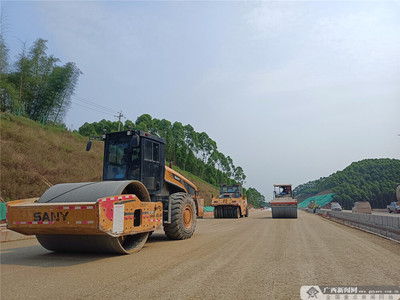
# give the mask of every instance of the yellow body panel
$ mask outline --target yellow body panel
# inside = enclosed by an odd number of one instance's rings
[[[134,195],[116,195],[118,196],[104,198],[100,199],[96,202],[46,203],[37,203],[37,199],[30,199],[18,200],[9,202],[7,206],[8,212],[7,227],[10,229],[20,233],[29,235],[44,234],[86,234],[90,235],[103,234],[108,234],[114,236],[128,235],[137,233],[153,231],[161,226],[162,222],[162,202],[142,202]],[[114,213],[116,206],[119,206],[119,214]],[[118,223],[120,230],[115,231]]]
[[[196,186],[191,182],[179,173],[173,170],[173,169],[166,166],[165,169],[165,178],[164,176],[165,181],[178,186],[185,190],[188,194],[189,192],[184,185],[184,181],[185,182],[191,186],[192,186],[196,193],[198,190]]]
[[[246,214],[247,203],[247,199],[246,197],[232,198],[214,198],[216,197],[212,198],[211,206],[215,207],[218,206],[236,206],[240,207],[241,214],[244,215]]]

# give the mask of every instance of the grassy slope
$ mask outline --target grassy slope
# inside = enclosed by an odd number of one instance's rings
[[[49,187],[48,183],[53,184],[71,182],[101,181],[102,172],[103,142],[94,142],[90,152],[85,151],[87,138],[56,128],[44,126],[25,118],[2,114],[0,121],[0,197],[5,201],[25,198],[38,197]],[[204,198],[207,206],[210,202],[212,193],[216,194],[217,189],[193,175],[186,172],[181,173],[199,187],[200,196]]]

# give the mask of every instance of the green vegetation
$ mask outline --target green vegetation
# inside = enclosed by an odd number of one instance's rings
[[[265,197],[258,192],[255,188],[251,188],[251,186],[249,189],[245,190],[244,191],[247,196],[248,203],[254,207],[265,207],[266,205],[265,201]]]
[[[62,66],[57,65],[59,59],[46,53],[47,47],[46,45],[47,41],[42,39],[36,40],[32,46],[27,51],[25,43],[17,60],[13,63],[9,63],[8,53],[9,51],[2,35],[0,36],[0,111],[26,117],[30,119],[48,124],[56,124],[63,125],[63,120],[70,106],[71,98],[77,84],[81,72],[73,62],[69,62]]]
[[[386,205],[396,200],[395,193],[396,187],[400,181],[400,160],[396,159],[367,159],[353,163],[342,171],[339,171],[329,176],[297,186],[294,190],[295,197],[300,201],[317,194],[327,193],[331,191],[335,193],[334,200],[340,203],[345,209],[349,209],[353,206],[354,202],[361,201],[370,201],[372,208],[386,208]]]

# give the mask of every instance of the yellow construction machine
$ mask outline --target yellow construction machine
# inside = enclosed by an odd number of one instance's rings
[[[200,199],[197,187],[183,176],[165,165],[165,140],[141,131],[128,130],[120,132],[106,133],[98,139],[104,140],[103,182],[66,183],[54,185],[39,198],[12,201],[7,204],[8,213],[7,228],[26,235],[35,235],[40,244],[48,250],[68,252],[94,252],[127,254],[140,250],[151,233],[162,226],[168,238],[179,240],[191,238],[195,230],[197,217],[201,217],[204,212],[204,200]],[[89,151],[93,142],[89,141],[86,150]]]
[[[271,201],[272,218],[297,218],[297,199],[293,199],[292,188],[292,184],[274,184],[274,191],[273,198]]]
[[[219,198],[213,197],[211,205],[214,207],[214,218],[238,218],[243,216],[248,217],[249,211],[248,213],[247,199],[243,194],[242,185],[221,185]]]

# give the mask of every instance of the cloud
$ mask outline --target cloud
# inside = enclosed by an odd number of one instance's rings
[[[314,40],[314,46],[319,47],[319,51],[325,51],[338,57],[342,57],[347,61],[351,60],[353,64],[357,64],[357,67],[364,66],[362,69],[372,66],[379,71],[384,67],[391,66],[392,70],[400,66],[400,25],[399,21],[400,15],[399,10],[377,7],[379,8],[350,12],[343,12],[333,16],[325,16],[316,20],[310,41]]]
[[[246,22],[254,29],[255,37],[262,38],[266,38],[277,37],[287,31],[293,31],[301,21],[303,16],[300,12],[296,3],[290,2],[269,1],[267,2],[263,2],[249,13],[245,17]]]
[[[76,2],[68,2],[56,3],[40,2],[40,6],[42,14],[42,19],[47,29],[51,32],[67,58],[77,62],[79,66],[89,66],[97,63],[99,70],[105,70],[112,73],[112,70],[127,70],[129,65],[140,60],[143,53],[143,38],[144,32],[143,28],[153,20],[147,20],[145,16],[140,13],[140,9],[135,10],[131,9],[121,10],[117,5],[111,6],[104,2]],[[137,26],[141,22],[141,27]]]

